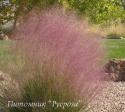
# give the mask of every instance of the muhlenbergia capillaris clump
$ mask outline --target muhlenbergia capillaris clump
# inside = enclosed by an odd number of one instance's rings
[[[61,9],[50,9],[52,10],[44,11],[34,10],[27,15],[24,19],[23,23],[19,25],[13,36],[17,41],[15,42],[13,50],[16,55],[15,58],[16,62],[11,65],[12,68],[10,73],[13,76],[20,86],[19,98],[5,97],[6,101],[14,99],[12,100],[19,102],[46,102],[45,106],[40,108],[32,106],[30,107],[13,107],[9,108],[9,112],[79,112],[82,108],[83,112],[86,108],[88,103],[92,97],[94,93],[93,92],[94,87],[92,87],[96,80],[100,79],[101,64],[100,63],[102,56],[102,50],[100,40],[99,38],[93,36],[87,32],[88,28],[87,24],[77,19],[74,15],[69,13],[65,14]],[[74,102],[78,105],[73,105]]]

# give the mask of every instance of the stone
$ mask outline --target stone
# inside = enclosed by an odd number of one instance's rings
[[[19,86],[17,82],[14,80],[13,81],[9,74],[5,73],[0,71],[0,96],[3,96],[4,92],[7,90],[12,88],[15,89],[17,88],[18,91]]]
[[[125,81],[125,60],[115,59],[111,59],[113,60],[109,60],[108,64],[107,62],[104,68],[106,74],[107,73],[108,74],[111,79],[111,80],[116,81]]]

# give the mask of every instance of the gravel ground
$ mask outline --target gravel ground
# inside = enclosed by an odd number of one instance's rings
[[[8,74],[6,74],[0,71],[0,96],[4,95],[3,94],[3,91],[8,88],[8,84],[9,86],[12,82],[11,79]]]
[[[99,85],[103,88],[101,93],[95,97],[91,103],[89,105],[90,109],[91,108],[90,112],[125,112],[125,82],[112,82],[110,81],[106,82],[107,81],[101,83],[103,84]]]
[[[10,88],[16,88],[14,89],[18,88],[18,86],[16,82],[11,79],[9,75],[0,71],[0,97],[2,97],[4,93],[4,91],[8,90]],[[0,106],[0,112],[5,112],[3,108],[3,107]],[[14,91],[9,91],[12,92]],[[1,103],[1,102],[0,101],[0,103]]]

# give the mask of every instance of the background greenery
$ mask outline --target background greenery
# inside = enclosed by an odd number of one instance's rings
[[[35,7],[39,7],[41,9],[49,8],[51,6],[55,5],[59,5],[65,9],[66,10],[74,10],[78,14],[81,16],[88,17],[90,22],[95,24],[99,24],[108,25],[113,23],[114,24],[121,22],[124,22],[125,18],[125,1],[123,0],[0,0],[0,26],[4,25],[5,24],[9,21],[12,21],[13,19],[13,29],[15,29],[17,21],[17,19],[21,16],[26,14],[30,11]],[[10,2],[5,2],[5,1],[9,1]]]

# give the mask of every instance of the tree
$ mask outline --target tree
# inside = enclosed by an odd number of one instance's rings
[[[20,16],[22,16],[26,14],[30,11],[35,7],[41,7],[39,8],[43,9],[55,4],[56,3],[58,3],[58,0],[5,0],[7,1],[3,0],[0,0],[0,26],[2,31],[2,26],[9,22],[9,21],[13,21],[11,20],[15,21],[13,23],[12,31],[13,30],[16,28],[17,20]]]
[[[14,27],[15,30],[17,18],[21,15],[25,14],[32,10],[34,7],[38,7],[42,9],[43,9],[55,4],[56,3],[58,3],[58,0],[10,0],[10,3],[16,7],[15,14],[14,12],[15,17],[14,20],[15,18]]]
[[[123,7],[124,5],[123,6],[123,1],[119,0],[67,0],[68,5],[69,3],[70,8],[74,9],[76,11],[81,15],[84,15],[89,17],[91,22],[99,24],[104,24],[102,23],[108,24],[112,22],[117,22],[121,21],[125,19],[125,11]]]
[[[123,0],[6,0],[6,3],[5,0],[0,0],[0,26],[1,26],[13,20],[13,28],[11,29],[15,29],[18,18],[26,14],[31,11],[34,7],[38,7],[41,9],[49,8],[49,7],[53,5],[58,4],[62,5],[63,8],[67,10],[68,9],[76,11],[79,15],[86,16],[89,18],[90,22],[98,24],[109,24],[113,22],[114,23],[120,22],[125,20],[125,1]]]

